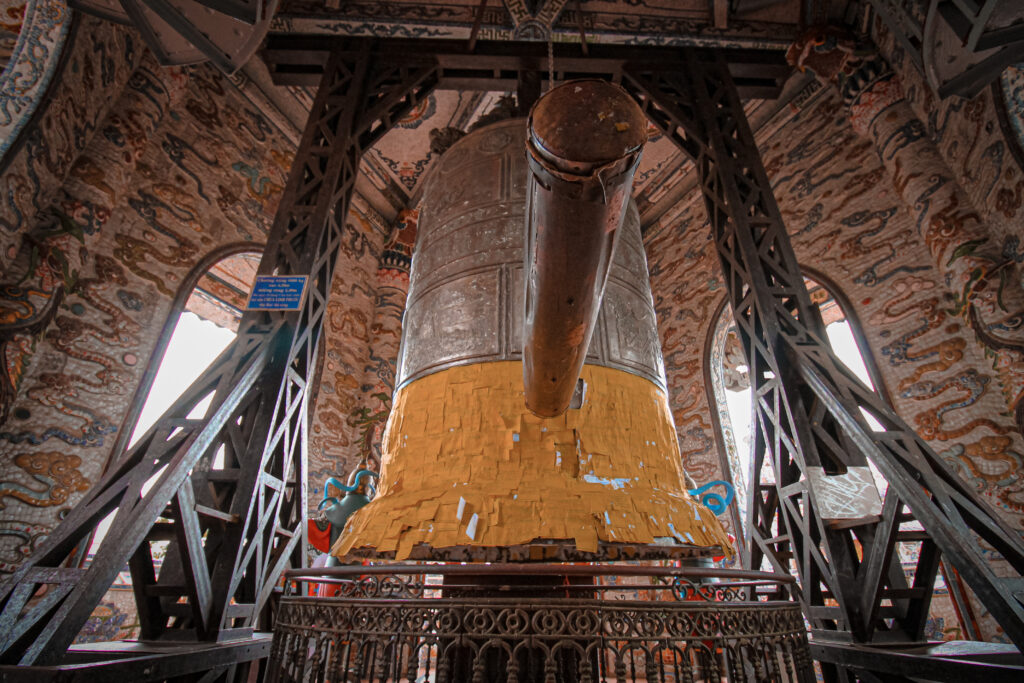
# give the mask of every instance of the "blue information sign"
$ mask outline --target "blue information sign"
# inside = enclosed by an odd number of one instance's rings
[[[256,278],[246,309],[251,310],[297,310],[301,307],[305,289],[308,279],[308,275],[293,275],[287,276],[261,275]]]

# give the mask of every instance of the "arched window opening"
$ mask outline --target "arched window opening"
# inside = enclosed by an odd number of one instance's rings
[[[254,280],[261,255],[255,252],[242,252],[223,258],[201,274],[179,313],[129,441],[132,445],[198,377],[234,339]],[[200,417],[209,403],[209,399],[200,405],[190,417]]]
[[[736,506],[734,523],[741,529],[745,526],[748,512],[753,408],[750,381],[745,357],[733,323],[731,311],[727,305],[723,305],[715,324],[709,346],[709,360],[711,385],[723,458],[722,466],[736,489]],[[842,362],[865,383],[872,388],[880,386],[878,377],[860,333],[850,315],[834,294],[834,290],[811,278],[804,278],[811,300],[819,309],[831,347]],[[771,483],[772,471],[765,467],[761,474],[762,483]],[[885,481],[875,472],[875,478],[880,492],[884,492]]]
[[[142,437],[183,392],[197,379],[234,339],[254,281],[261,254],[252,250],[252,244],[222,249],[197,266],[182,285],[151,358],[145,375],[122,425],[120,437],[112,452],[114,459]],[[137,637],[138,623],[129,575],[125,572],[121,574],[79,635],[76,642],[96,642]],[[84,561],[88,566],[116,516],[116,509],[97,526]],[[202,418],[212,399],[212,394],[192,411],[190,418]],[[158,558],[167,541],[152,543],[154,558]],[[154,483],[159,476],[159,471],[149,482]]]
[[[751,385],[745,358],[729,307],[723,303],[710,334],[708,346],[708,362],[713,418],[717,425],[723,471],[736,489],[735,509],[731,510],[735,528],[744,530],[736,535],[745,539],[750,495],[753,408]],[[811,300],[820,311],[830,346],[840,360],[863,382],[873,388],[879,388],[885,399],[889,400],[849,305],[834,288],[824,284],[825,278],[813,273],[812,278],[804,278]],[[943,568],[936,580],[925,637],[934,641],[959,637],[966,626],[961,616],[968,607],[959,592],[950,592],[945,581],[947,571]],[[896,548],[910,582],[921,546],[913,541],[897,544]],[[888,485],[876,468],[869,462],[878,493],[883,499]],[[774,483],[772,469],[766,465],[759,474],[763,484]],[[923,529],[915,520],[900,524],[901,531],[919,531]],[[868,423],[877,430],[883,430],[881,425],[865,412]],[[771,570],[766,559],[760,570]]]

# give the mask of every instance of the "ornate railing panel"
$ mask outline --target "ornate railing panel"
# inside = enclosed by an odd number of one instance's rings
[[[267,681],[506,681],[510,682],[687,681],[804,681],[812,679],[804,622],[797,603],[778,599],[782,583],[774,576],[752,572],[724,572],[726,580],[711,577],[713,571],[643,567],[524,565],[409,565],[393,567],[341,567],[319,575],[289,571],[294,587],[321,575],[320,594],[336,593],[332,598],[289,594],[280,601]]]

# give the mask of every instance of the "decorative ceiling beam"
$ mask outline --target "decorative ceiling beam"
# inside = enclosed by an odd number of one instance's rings
[[[347,0],[338,7],[313,3],[285,3],[273,19],[270,32],[346,37],[459,39],[468,42],[474,34],[477,40],[530,40],[546,42],[549,29],[555,43],[579,41],[580,13],[577,3],[564,0],[542,3],[538,0],[494,0],[486,3],[482,17],[479,12],[480,0],[464,0],[459,3],[447,3],[443,12],[436,3],[427,4],[414,1],[390,4],[388,12],[373,11],[377,4],[364,0]],[[799,2],[813,0],[751,0],[755,2],[779,3],[780,7],[767,13],[767,19],[740,16],[740,8],[730,9],[728,29],[715,27],[709,0],[702,4],[660,2],[656,7],[604,2],[583,4],[583,19],[588,43],[708,47],[730,46],[757,49],[785,49],[800,35]],[[792,12],[780,12],[782,3],[787,3]],[[733,8],[735,0],[722,0]]]
[[[555,22],[569,0],[540,0],[532,10],[525,0],[502,0],[515,26],[514,36],[518,39],[546,40]]]
[[[377,39],[371,49],[375,59],[391,62],[398,60],[408,64],[435,65],[439,67],[438,89],[481,90],[515,90],[520,71],[547,71],[547,45],[531,41],[478,41],[473,52],[468,51],[466,42],[460,40],[404,39]],[[683,67],[683,57],[679,48],[591,44],[585,57],[581,45],[573,43],[555,43],[554,50],[556,78],[560,80],[583,77],[600,77],[619,83],[625,66],[646,71],[676,71]],[[262,53],[276,84],[309,86],[317,83],[330,50],[341,41],[343,52],[345,38],[288,34],[271,34]],[[770,50],[733,49],[722,51],[742,99],[774,99],[781,91],[782,84],[792,71],[781,52]]]

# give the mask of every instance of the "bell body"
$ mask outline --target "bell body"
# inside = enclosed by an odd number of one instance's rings
[[[525,151],[526,121],[511,119],[475,131],[454,144],[439,161],[425,189],[405,315],[395,396],[383,442],[381,476],[377,497],[352,515],[332,553],[338,556],[470,561],[577,561],[685,557],[731,552],[727,537],[714,515],[685,491],[684,475],[667,395],[649,281],[636,210],[631,205],[622,224],[581,377],[586,386],[581,402],[556,417],[539,417],[526,407],[523,377],[524,260],[528,170]]]

